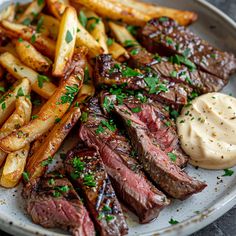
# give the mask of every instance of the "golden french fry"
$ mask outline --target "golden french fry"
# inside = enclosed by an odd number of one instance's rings
[[[116,24],[116,23],[110,21],[108,24],[111,30],[118,42],[120,42],[123,46],[127,46],[125,44],[125,42],[129,41],[133,41],[137,42],[136,40],[124,26]]]
[[[25,96],[21,96],[17,98],[15,104],[16,108],[12,115],[11,115],[3,125],[0,130],[0,139],[5,137],[13,131],[19,128],[25,124],[30,120],[32,106],[31,105],[30,99]],[[6,153],[1,150],[0,151],[0,166],[2,165],[7,155]]]
[[[67,6],[71,5],[69,4],[69,0],[46,0],[47,5],[52,15],[54,15],[57,19],[61,20],[60,19],[62,16]]]
[[[0,99],[0,127],[11,114],[14,110],[15,108],[15,104],[17,96],[19,96],[19,94],[23,94],[25,95],[29,94],[30,90],[30,84],[28,80],[26,79],[22,79],[21,81],[17,82],[13,85],[13,89],[5,93]]]
[[[15,12],[15,4],[10,4],[9,6],[4,9],[0,12],[0,21],[5,20],[13,21],[14,20]]]
[[[28,42],[23,40],[19,41],[20,40],[15,40],[15,45],[18,56],[23,63],[28,66],[34,70],[41,72],[46,72],[49,70],[50,66],[52,63],[47,57],[47,59],[39,52],[35,49],[33,45]]]
[[[17,79],[20,80],[24,78],[27,78],[30,82],[33,90],[37,93],[43,97],[47,99],[51,97],[54,93],[56,89],[55,85],[49,81],[47,77],[40,75],[36,72],[30,68],[21,63],[18,59],[11,54],[7,52],[0,55],[0,64],[11,74]]]
[[[91,57],[95,57],[103,53],[103,49],[100,45],[87,31],[80,23],[79,21],[77,26],[78,28],[76,36],[76,47],[83,46],[87,47],[89,51],[89,56]]]
[[[95,89],[94,85],[90,83],[91,84],[83,84],[77,96],[76,100],[74,104],[79,104],[86,100],[87,99],[93,97],[95,93]]]
[[[77,26],[77,22],[78,22],[76,10],[72,7],[67,7],[64,12],[61,20],[58,37],[56,45],[56,50],[55,59],[52,72],[54,76],[58,76],[61,77],[65,75],[67,65],[69,65],[71,61],[74,51],[76,39]]]
[[[150,21],[150,17],[145,13],[138,11],[132,7],[127,6],[117,1],[103,0],[72,0],[72,2],[78,3],[83,5],[87,8],[97,13],[103,17],[108,18],[115,20],[121,20],[126,23],[134,25],[143,26],[149,19]]]
[[[30,42],[44,55],[48,56],[49,58],[54,59],[55,53],[55,41],[46,37],[41,33],[39,33],[35,32],[35,29],[21,24],[18,24],[4,20],[2,21],[1,22],[1,26],[2,26],[5,33],[7,35],[12,38],[16,39],[21,38]]]
[[[49,15],[47,15],[42,13],[41,12],[40,17],[44,17],[43,18],[42,28],[48,30],[49,36],[54,40],[58,39],[57,38],[60,25],[60,21],[55,18]]]
[[[52,158],[57,151],[68,134],[80,117],[81,113],[79,108],[73,107],[75,108],[71,108],[63,117],[62,120],[57,123],[49,134],[45,139],[43,143],[39,148],[29,159],[28,163],[27,164],[26,170],[29,175],[31,180],[32,179],[37,178],[41,176],[46,168],[48,163],[52,160]]]
[[[190,24],[197,20],[197,15],[195,12],[189,11],[184,11],[176,9],[169,8],[156,5],[135,0],[119,0],[118,3],[119,2],[129,7],[131,7],[137,10],[146,14],[151,18],[160,17],[164,16],[169,17],[177,21],[180,25],[184,25],[185,26]],[[110,1],[117,2],[117,1],[116,1],[112,0]]]
[[[101,18],[96,14],[94,12],[87,9],[83,9],[83,11],[86,16],[88,20],[87,27],[87,29],[93,37],[100,45],[102,47],[104,51],[103,53],[108,53],[107,40],[104,23],[103,23]]]
[[[12,133],[6,137],[0,140],[0,147],[3,151],[7,152],[11,152],[16,151],[22,148],[27,144],[35,140],[50,129],[54,124],[56,120],[62,118],[62,117],[70,106],[83,81],[78,79],[79,74],[77,72],[75,76],[73,74],[66,79],[63,80],[58,88],[51,98],[45,103],[35,119],[31,120],[29,123],[18,130]]]
[[[29,24],[34,20],[35,16],[36,16],[41,12],[45,5],[44,1],[41,1],[35,0],[30,3],[30,4],[26,9],[22,15],[17,19],[17,23],[20,23]]]
[[[110,46],[109,44],[108,51],[109,49],[109,54],[111,54],[114,59],[120,62],[123,62],[127,60],[128,58],[129,60],[129,55],[125,48],[123,47],[119,44],[115,42],[112,42]]]

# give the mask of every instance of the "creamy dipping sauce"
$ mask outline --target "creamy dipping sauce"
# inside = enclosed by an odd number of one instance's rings
[[[192,105],[183,108],[180,115],[177,120],[177,127],[182,147],[186,153],[190,156],[190,163],[193,165],[208,169],[222,169],[229,168],[236,165],[236,98],[220,93],[208,93],[197,98],[192,101]]]

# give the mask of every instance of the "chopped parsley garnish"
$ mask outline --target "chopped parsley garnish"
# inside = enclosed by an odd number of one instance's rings
[[[102,125],[101,123],[96,130],[95,133],[98,134],[103,133],[105,130]]]
[[[190,77],[187,76],[185,79],[186,82],[190,84],[193,84],[192,79],[191,81]]]
[[[20,37],[19,39],[18,37],[18,42],[23,42],[24,40]]]
[[[103,104],[103,108],[109,113],[110,112],[114,109],[114,105],[112,101],[113,100],[111,100],[107,97],[105,97],[104,100]]]
[[[104,211],[111,211],[112,210],[108,205],[104,205],[102,209]]]
[[[123,69],[121,73],[122,73],[122,76],[127,77],[137,76],[141,74],[137,71],[135,70],[134,70],[129,67],[125,67],[127,68]]]
[[[44,0],[37,0],[38,5],[41,6],[44,2]]]
[[[68,30],[67,29],[65,41],[69,44],[73,39],[73,37],[70,31]]]
[[[155,59],[159,64],[162,60],[162,59],[158,54],[154,54],[153,59]]]
[[[131,126],[131,120],[127,119],[129,120],[126,120],[126,122],[127,126]]]
[[[86,20],[90,21],[88,20],[93,20],[94,22],[90,24],[89,28],[87,29],[90,31],[94,30],[96,26],[101,20],[100,18],[96,17],[90,17]]]
[[[131,50],[130,53],[132,56],[137,55],[139,53],[139,49],[136,48],[136,49]]]
[[[91,187],[95,187],[96,185],[96,183],[93,175],[89,174],[86,174],[83,179],[85,185]]]
[[[174,225],[179,223],[180,222],[176,220],[175,221],[172,217],[169,222],[169,224],[170,224]]]
[[[106,216],[106,221],[109,222],[115,219],[115,216],[109,214],[107,215]]]
[[[114,39],[108,38],[106,42],[108,47],[112,45],[114,43]]]
[[[22,22],[23,25],[29,26],[31,22],[31,19],[29,18],[25,18]]]
[[[221,176],[232,176],[234,173],[234,171],[230,169],[224,169],[224,173],[225,171],[224,175]]]
[[[24,93],[22,87],[20,87],[17,92],[17,96],[16,97],[24,96]]]
[[[161,17],[157,20],[159,20],[159,22],[165,22],[169,20],[167,17]]]
[[[42,161],[41,166],[44,166],[42,167],[47,166],[52,163],[53,159],[50,155],[47,160]]]
[[[86,16],[82,10],[80,10],[78,18],[79,18],[79,21],[84,28],[86,28],[87,23],[87,19],[88,20]]]
[[[31,118],[33,120],[39,117],[37,116],[39,115],[32,115]]]
[[[87,121],[88,119],[88,112],[84,112],[84,110],[81,115],[80,119],[83,123]]]
[[[48,184],[50,185],[54,185],[55,183],[55,181],[52,177],[49,181],[48,179]]]
[[[169,59],[169,61],[175,64],[179,64],[178,65],[182,64],[186,65],[189,69],[193,70],[196,69],[196,65],[190,61],[190,60],[183,56],[177,55],[173,55],[175,56],[171,56]]]
[[[88,83],[89,80],[91,80],[88,67],[87,65],[84,71],[84,82],[85,84]]]
[[[61,118],[55,118],[55,122],[54,123],[56,124],[60,122],[61,120]]]
[[[40,18],[37,24],[36,31],[38,33],[40,33],[42,25],[43,25],[44,17],[43,16],[41,17]]]
[[[76,94],[78,93],[78,87],[75,83],[73,86],[68,86],[67,84],[66,88],[65,86],[66,90],[65,94],[61,96],[61,104],[70,103],[72,103]]]
[[[125,47],[131,47],[136,46],[139,44],[134,40],[125,40],[124,43],[123,43]]]
[[[73,158],[72,162],[73,166],[76,170],[77,171],[81,172],[82,171],[83,171],[85,167],[85,163],[81,161],[79,157],[77,156]]]
[[[156,89],[159,82],[159,79],[156,77],[148,77],[144,78],[144,80],[145,82],[149,88],[149,94],[153,94],[157,92],[157,91]]]
[[[131,108],[131,111],[134,113],[139,113],[141,111],[141,107],[134,107],[136,108]]]
[[[179,116],[179,112],[178,111],[173,109],[170,113],[170,116],[174,119],[175,119]]]
[[[191,52],[191,50],[192,49],[188,48],[184,50],[183,55],[186,59],[190,54]]]
[[[6,108],[6,103],[4,101],[1,106],[2,110],[5,110]]]
[[[36,39],[36,35],[34,34],[33,34],[30,41],[32,42],[30,43],[35,43]]]
[[[57,190],[61,192],[64,193],[68,192],[70,188],[69,187],[68,185],[63,185],[65,186],[58,186],[53,189]]]
[[[178,74],[177,71],[172,71],[171,73],[170,71],[170,76],[174,78],[177,78]]]
[[[24,180],[24,181],[29,182],[29,174],[28,173],[24,171],[22,174],[22,176]]]
[[[117,128],[116,125],[115,125],[113,120],[105,121],[107,120],[102,120],[101,123],[104,127],[107,127],[110,131],[114,132]]]
[[[49,78],[47,76],[38,74],[37,81],[38,79],[38,85],[41,89],[43,86],[44,82],[49,82]]]
[[[168,156],[171,160],[171,161],[175,162],[177,158],[175,154],[170,152],[167,154]]]
[[[53,194],[53,196],[57,198],[61,196],[61,193],[57,191],[54,191]]]
[[[166,121],[165,124],[168,128],[169,127],[171,126],[171,122],[170,121]]]
[[[137,32],[139,28],[138,26],[129,25],[125,28],[133,35],[137,35]]]
[[[168,45],[172,45],[174,43],[173,39],[167,36],[166,38],[166,42]]]

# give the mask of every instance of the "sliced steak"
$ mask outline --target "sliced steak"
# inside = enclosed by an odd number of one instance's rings
[[[146,223],[152,220],[158,216],[161,209],[168,205],[169,201],[164,194],[155,188],[146,178],[134,157],[134,154],[128,141],[117,129],[113,122],[106,117],[102,112],[97,98],[92,98],[89,103],[89,106],[86,111],[88,115],[86,122],[81,125],[79,136],[88,146],[93,146],[98,149],[104,164],[109,175],[116,193],[121,200],[138,216],[141,223]]]
[[[130,105],[131,104],[126,102],[122,105],[114,105],[114,110],[117,115],[123,122],[130,137],[133,146],[137,151],[139,160],[142,164],[145,170],[160,188],[171,196],[175,198],[183,200],[195,193],[202,191],[206,186],[206,184],[191,178],[177,166],[174,162],[173,158],[173,154],[168,156],[153,140],[153,137],[158,137],[162,133],[156,132],[157,124],[153,123],[152,118],[146,118],[149,117],[153,117],[153,114],[149,113],[154,111],[149,108],[145,108],[144,112],[137,110],[137,107],[133,108],[134,104]],[[149,130],[153,130],[152,134]]]
[[[78,236],[90,236],[95,235],[94,227],[92,222],[87,211],[83,205],[78,195],[75,191],[73,187],[67,178],[63,177],[63,175],[55,172],[48,175],[38,181],[35,180],[31,183],[27,183],[23,190],[23,196],[26,201],[26,209],[28,213],[31,217],[34,223],[39,224],[44,227],[49,228],[53,228],[57,227],[62,229],[69,230],[73,235]]]
[[[140,36],[140,40],[141,42],[147,50],[153,53],[158,53],[164,56],[172,56],[176,54],[183,56],[185,56],[181,58],[177,56],[174,60],[180,60],[188,65],[193,66],[185,59],[187,58],[193,63],[201,70],[209,73],[226,81],[227,83],[229,75],[233,73],[236,69],[236,60],[233,54],[228,54],[230,53],[220,51],[219,49],[215,48],[183,26],[179,26],[175,21],[169,18],[164,18],[167,20],[163,20],[159,18],[154,18],[145,25],[141,31]]]
[[[103,236],[124,235],[128,233],[128,227],[125,220],[120,204],[117,199],[115,193],[105,170],[105,167],[98,152],[94,149],[81,146],[78,146],[77,148],[68,152],[67,157],[65,164],[66,173],[70,175],[75,186],[80,189],[83,193],[84,198],[86,204],[99,232]]]
[[[127,66],[123,64],[119,64],[114,61],[111,56],[112,55],[104,54],[97,57],[96,61],[95,74],[95,81],[97,85],[104,85],[109,86],[122,85],[124,88],[132,90],[141,90],[145,92],[147,96],[151,97],[154,100],[166,103],[178,107],[186,104],[188,95],[192,90],[190,87],[183,83],[176,83],[173,79],[173,82],[165,78],[160,77],[159,74],[151,72],[150,70],[142,71],[138,70],[134,70]]]
[[[150,67],[155,73],[159,74],[159,77],[165,78],[171,81],[178,83],[183,83],[192,88],[199,93],[204,93],[220,91],[226,84],[227,81],[221,79],[221,78],[200,70],[190,70],[187,66],[173,63],[169,62],[167,58],[161,57],[157,54],[153,55],[147,51],[139,45],[134,45],[127,49],[130,55],[129,63],[132,67],[141,68],[146,69],[144,68]]]

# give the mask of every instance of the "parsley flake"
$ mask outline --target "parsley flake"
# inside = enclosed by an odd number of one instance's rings
[[[224,173],[225,171],[224,175],[221,176],[232,176],[234,173],[234,171],[230,169],[224,169]]]
[[[177,158],[177,156],[173,153],[170,152],[168,153],[167,154],[171,161],[175,162]]]
[[[169,222],[169,224],[170,224],[174,225],[179,223],[180,222],[176,220],[175,221],[172,217]]]
[[[38,79],[38,87],[41,88],[43,87],[44,82],[49,82],[49,78],[47,76],[38,74],[37,81]]]
[[[73,37],[70,31],[68,30],[67,29],[65,41],[69,44],[73,39]]]

